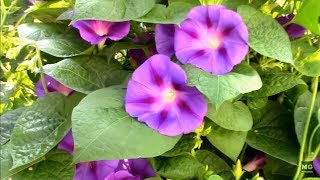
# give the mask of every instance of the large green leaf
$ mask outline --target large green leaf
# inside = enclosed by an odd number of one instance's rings
[[[24,111],[19,118],[12,132],[11,142],[10,142],[13,161],[13,169],[32,162],[43,156],[59,143],[60,141],[71,128],[71,115],[72,109],[83,96],[76,93],[69,98],[57,93],[51,93],[39,99],[31,106]]]
[[[238,7],[237,11],[241,15],[243,20],[248,27],[249,35],[249,43],[250,47],[262,55],[276,59],[280,61],[289,63],[293,64],[292,56],[291,47],[288,35],[280,24],[270,16],[266,15],[252,7],[244,5]]]
[[[288,73],[263,73],[265,74],[260,74],[260,76],[262,80],[263,85],[261,89],[252,92],[247,94],[248,97],[252,97],[257,98],[271,96],[287,90],[293,88],[294,86],[301,85],[306,85],[304,81],[296,76],[292,74]]]
[[[109,63],[104,59],[100,57],[96,56],[81,56],[63,60],[55,64],[49,64],[44,66],[43,69],[45,73],[51,76],[66,86],[79,92],[85,93],[89,93],[95,90],[101,89],[101,88],[113,85],[121,84],[129,74],[127,71],[123,70],[120,64],[116,62]]]
[[[217,155],[207,150],[199,150],[197,151],[196,152],[196,159],[201,163],[206,166],[208,166],[208,169],[214,173],[215,174],[219,174],[227,172],[230,172],[231,174],[231,169],[227,163]]]
[[[320,4],[319,0],[306,0],[308,1],[303,1],[303,3],[297,14],[293,20],[293,22],[297,23],[305,27],[314,33],[320,35],[320,26],[319,22],[320,14]]]
[[[265,178],[269,180],[289,180],[293,179],[293,176],[297,168],[297,166],[292,165],[271,156],[266,156],[266,164],[263,169],[264,171]]]
[[[29,24],[23,24],[18,27],[19,38],[20,37],[35,41],[40,50],[51,55],[58,57],[68,57],[75,56],[80,54],[91,46],[86,42],[81,39],[77,31],[73,29],[71,29],[66,26],[61,24],[47,23],[31,23]]]
[[[161,155],[167,157],[171,157],[181,155],[190,154],[196,143],[195,138],[196,134],[194,133],[189,133],[191,134],[183,135],[181,138],[175,146],[169,151]]]
[[[185,19],[186,19],[187,15],[190,10],[194,5],[187,2],[180,1],[176,2],[170,3],[168,7],[164,6],[166,5],[156,4],[154,7],[151,11],[142,17],[135,19],[138,21],[152,23],[171,24],[178,24]]]
[[[23,113],[26,108],[20,108],[8,112],[4,114],[0,117],[0,144],[2,145],[9,141],[11,137],[11,133],[16,123],[16,122],[21,114]]]
[[[207,136],[208,139],[211,143],[213,145],[223,153],[233,160],[234,162],[237,159],[245,143],[247,132],[241,131],[234,131],[225,129],[215,124],[214,122],[210,121],[206,121],[206,126],[211,126],[211,131]]]
[[[124,110],[124,98],[125,90],[119,87],[109,87],[94,92],[85,97],[73,111],[72,118],[74,140],[75,144],[74,161],[78,162],[98,160],[109,159],[123,159],[143,157],[153,157],[158,156],[173,148],[180,138],[180,136],[176,137],[170,137],[162,135],[148,127],[144,124],[130,117]]]
[[[261,112],[259,117],[252,116],[257,119],[255,119],[255,123],[252,130],[248,134],[247,139],[247,143],[254,148],[264,152],[270,155],[285,161],[291,164],[296,164],[299,151],[299,146],[295,138],[293,119],[292,114],[284,107],[276,103],[269,102],[264,108],[260,110]]]
[[[197,87],[199,91],[206,95],[211,102],[216,108],[220,106],[224,101],[234,98],[241,94],[247,93],[261,88],[262,84],[261,80],[257,72],[247,64],[243,63],[235,67],[233,71],[225,75],[213,75],[195,67],[190,65],[184,65],[183,68],[186,72],[188,76],[188,81],[189,85]]]
[[[304,132],[305,124],[308,117],[309,112],[310,108],[310,104],[312,100],[312,93],[308,91],[307,91],[299,97],[295,107],[294,114],[295,131],[298,139],[299,143],[301,143]],[[320,96],[318,91],[318,95],[316,98],[309,127],[309,132],[307,136],[307,141],[309,141],[310,136],[314,128],[318,125],[319,121],[316,119],[318,119],[317,114],[320,107]],[[316,147],[320,142],[320,134],[319,136],[320,131],[317,131],[311,144],[312,147]]]
[[[163,176],[170,179],[180,180],[185,179],[191,179],[203,176],[205,172],[205,166],[199,162],[196,158],[190,155],[180,155],[182,156],[170,157],[155,157],[152,163],[154,169],[158,175]]]
[[[18,180],[68,180],[72,179],[74,174],[75,166],[72,165],[72,156],[68,152],[55,149],[51,151],[45,156],[45,160],[33,165],[27,169],[24,170],[14,175],[12,178]]]
[[[152,9],[155,4],[155,0],[89,0],[91,1],[85,0],[77,0],[75,4],[75,16],[73,22],[78,20],[89,19],[99,20],[112,21],[125,21],[135,19],[140,17],[148,13]]]
[[[248,107],[242,102],[237,102],[233,103],[226,101],[216,110],[211,106],[209,104],[209,107],[208,112],[206,116],[220,126],[226,129],[236,131],[247,131],[251,130],[253,123],[252,117]]]
[[[0,179],[3,180],[7,180],[13,175],[25,169],[34,164],[43,160],[43,158],[39,158],[32,162],[14,169],[11,169],[13,162],[11,155],[11,151],[10,144],[8,143],[1,146],[0,147],[0,166],[1,164],[0,173]]]

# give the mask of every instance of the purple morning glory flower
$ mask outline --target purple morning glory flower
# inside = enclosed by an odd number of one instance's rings
[[[173,24],[157,24],[155,27],[155,39],[157,51],[161,54],[166,55],[170,57],[175,54],[174,45],[174,39],[175,29],[179,27],[178,26]]]
[[[189,13],[186,20],[181,23],[180,28],[177,28],[175,32],[175,46],[176,56],[181,63],[186,64],[191,64],[208,72],[219,75],[225,74],[231,71],[235,65],[239,64],[245,57],[248,51],[248,31],[240,16],[235,12],[227,9],[223,6],[219,5],[213,5],[209,6],[198,6],[192,9]]]
[[[97,20],[80,20],[71,25],[78,29],[82,38],[92,44],[97,44],[102,43],[108,38],[115,41],[120,40],[126,36],[128,35],[130,28],[130,22],[126,21],[127,22],[112,22]]]
[[[279,23],[279,24],[283,25],[288,24],[285,27],[284,25],[284,28],[290,37],[297,38],[298,38],[304,35],[306,31],[303,27],[299,25],[294,23],[289,23],[292,19],[293,19],[295,15],[294,14],[291,14],[287,15],[277,18],[277,20]]]
[[[134,176],[130,173],[127,171],[120,170],[122,171],[113,172],[108,175],[104,180],[141,180],[141,178],[139,177]]]
[[[313,160],[313,165],[314,171],[318,174],[316,175],[320,176],[320,158],[317,158]]]
[[[66,96],[70,95],[73,91],[73,90],[63,85],[56,80],[51,77],[47,75],[44,75],[44,77],[46,84],[48,92],[59,92]],[[39,80],[36,85],[36,94],[38,97],[39,98],[45,95],[45,92],[43,87],[42,84],[41,80]]]
[[[142,180],[142,179],[156,176],[147,159],[141,158],[139,159],[135,159],[113,160],[102,160],[98,161],[84,162],[76,164],[76,171],[73,180],[119,180],[123,178],[126,178],[130,180]],[[63,139],[58,145],[58,149],[66,150],[71,154],[73,154],[74,147],[74,143],[73,138],[71,130]]]
[[[254,171],[260,167],[264,166],[266,163],[266,158],[264,153],[258,153],[253,159],[243,166],[243,169],[247,171],[247,172],[251,172]]]
[[[161,54],[150,57],[145,63],[136,69],[128,83],[126,96],[125,99],[125,110],[133,117],[137,117],[139,121],[144,122],[151,128],[165,135],[172,136],[189,133],[193,131],[202,124],[203,119],[207,112],[207,104],[201,93],[194,87],[187,86],[187,76],[183,69],[175,63],[171,62],[169,57]]]
[[[129,56],[133,59],[136,64],[136,66],[139,66],[147,60],[149,56],[151,56],[158,53],[155,47],[153,46],[151,47],[149,47],[148,50],[150,54],[147,55],[143,49],[130,49],[128,53]],[[133,39],[133,42],[138,43],[142,43],[140,42],[146,43],[150,42],[154,40],[154,35],[153,35],[149,33],[143,33],[142,35],[137,37]]]

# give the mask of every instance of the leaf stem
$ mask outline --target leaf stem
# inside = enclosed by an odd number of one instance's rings
[[[296,173],[294,177],[294,180],[299,180],[300,178],[303,174],[301,174],[301,168],[302,162],[304,159],[304,154],[306,146],[307,137],[310,123],[314,107],[317,94],[318,88],[318,83],[319,77],[315,77],[312,82],[312,86],[313,88],[312,93],[313,93],[311,102],[309,110],[308,117],[306,121],[303,133],[303,138],[301,144],[299,156],[298,165]]]
[[[318,124],[314,129],[312,132],[312,133],[309,140],[308,150],[308,154],[310,154],[312,149],[312,142],[315,135],[317,131],[320,127],[320,124]]]

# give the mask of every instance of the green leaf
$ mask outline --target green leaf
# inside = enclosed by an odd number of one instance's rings
[[[80,20],[87,19],[101,20],[110,21],[126,21],[135,19],[140,17],[148,13],[152,9],[155,4],[155,0],[89,0],[91,1],[83,0],[77,0],[75,4],[75,17],[73,20],[73,22]]]
[[[30,163],[19,167],[11,170],[12,164],[13,166],[13,161],[11,155],[11,153],[10,144],[8,143],[1,146],[0,147],[0,162],[1,166],[0,171],[0,176],[1,180],[7,180],[13,175],[21,171],[38,162],[42,160],[44,159],[40,158]]]
[[[234,131],[225,129],[215,124],[214,122],[210,121],[206,121],[206,126],[211,126],[211,131],[207,136],[208,139],[213,146],[214,146],[227,156],[234,161],[237,159],[245,143],[247,132],[239,131]]]
[[[187,15],[190,10],[194,5],[187,2],[179,1],[177,2],[170,3],[168,7],[164,6],[166,5],[156,4],[154,7],[151,11],[142,17],[141,17],[135,20],[137,21],[152,23],[171,24],[178,24],[185,19],[186,19]]]
[[[185,136],[184,134],[175,146],[169,151],[161,155],[167,157],[171,157],[181,155],[190,154],[191,152],[191,151],[195,145],[196,142],[195,139],[196,134],[192,133],[186,135]]]
[[[312,93],[309,91],[307,91],[298,98],[295,108],[294,112],[294,116],[295,130],[299,143],[301,143],[306,121],[308,118],[309,111],[310,107],[310,103],[312,99]],[[318,95],[316,98],[315,104],[313,110],[309,128],[309,132],[307,136],[307,139],[309,139],[313,129],[317,126],[318,123],[317,116],[318,109],[320,108],[320,96],[318,91]],[[316,134],[315,138],[312,143],[313,147],[317,146],[320,142],[320,139],[318,139]]]
[[[71,128],[71,116],[72,108],[70,104],[76,105],[82,97],[74,93],[69,99],[61,94],[55,93],[51,93],[39,99],[31,106],[26,109],[19,118],[12,132],[11,143],[10,142],[11,148],[13,161],[13,165],[12,169],[16,168],[23,165],[27,164],[43,156],[50,151],[53,147],[57,145],[60,141]],[[78,98],[70,98],[74,96],[78,96]],[[72,100],[75,103],[68,102]]]
[[[104,59],[100,57],[96,56],[79,56],[81,57],[76,57],[62,60],[55,64],[50,64],[43,67],[44,72],[66,86],[79,92],[85,93],[87,94],[91,92],[108,86],[121,84],[129,74],[127,71],[123,70],[120,64],[114,61],[109,63]]]
[[[247,143],[252,147],[259,150],[264,152],[270,155],[285,161],[291,164],[296,164],[299,151],[299,146],[295,137],[292,115],[286,108],[276,103],[270,102],[261,110],[261,116],[257,117],[253,116],[255,118],[259,118],[254,120],[255,123],[252,130],[248,134],[247,139]]]
[[[314,33],[320,35],[320,26],[319,22],[320,12],[320,2],[317,0],[306,0],[308,1],[303,1],[302,5],[297,14],[293,20],[292,21],[305,27]]]
[[[33,16],[35,19],[39,19],[42,22],[53,22],[53,23],[57,21],[58,16],[67,10],[66,8],[42,8],[31,12],[29,15]]]
[[[304,58],[306,59],[298,60],[295,63],[295,65],[296,69],[303,74],[309,76],[313,77],[320,76],[320,50],[317,51],[308,57]]]
[[[221,173],[230,172],[231,174],[231,169],[227,163],[217,155],[207,150],[200,150],[196,151],[196,159],[204,165],[209,167],[207,168],[215,174],[219,174]]]
[[[216,110],[211,106],[209,104],[209,109],[207,115],[206,115],[209,119],[213,121],[218,125],[226,129],[236,131],[247,131],[251,130],[253,123],[252,117],[248,107],[243,103],[241,101],[233,103],[226,101]]]
[[[0,144],[2,145],[6,143],[10,140],[11,136],[11,133],[16,123],[16,122],[21,114],[23,113],[26,108],[20,108],[18,109],[12,110],[4,114],[0,117]]]
[[[189,155],[180,155],[182,156],[170,157],[155,157],[152,163],[154,169],[158,175],[165,177],[169,179],[181,180],[182,179],[191,179],[196,178],[204,174],[205,170],[205,167],[196,159],[193,156]]]
[[[66,26],[61,24],[47,23],[30,23],[28,24],[23,24],[18,27],[19,38],[20,37],[35,41],[40,50],[51,55],[58,57],[69,57],[79,55],[91,46],[86,42],[81,39],[77,31],[73,29],[71,29]]]
[[[211,175],[208,180],[223,180],[223,178],[218,175]]]
[[[276,20],[269,16],[262,13],[254,8],[244,5],[240,5],[237,10],[242,17],[243,21],[244,21],[248,28],[249,34],[249,43],[250,47],[262,55],[276,59],[280,61],[288,63],[293,64],[292,56],[291,47],[288,35],[283,28]]]
[[[293,179],[293,176],[297,168],[298,167],[293,165],[285,162],[276,158],[274,158],[271,156],[266,156],[266,164],[263,169],[265,173],[265,178],[269,180],[269,179],[272,180]]]
[[[188,77],[188,84],[192,86],[196,86],[203,94],[207,96],[210,101],[216,108],[220,106],[224,101],[229,100],[236,97],[241,94],[247,93],[261,88],[262,84],[261,80],[257,72],[247,64],[243,63],[235,67],[233,71],[225,75],[213,75],[195,67],[190,65],[184,65],[183,68],[186,72]]]
[[[130,117],[124,110],[124,98],[125,90],[119,87],[109,87],[94,92],[85,97],[73,111],[72,118],[73,127],[73,132],[75,144],[74,161],[79,162],[108,159],[123,159],[143,157],[153,157],[158,156],[173,148],[180,138],[180,136],[176,137],[170,137],[162,135],[138,121]]]
[[[75,166],[72,165],[72,157],[68,152],[60,150],[55,149],[51,151],[45,156],[45,160],[33,165],[27,169],[24,170],[16,174],[12,177],[13,179],[22,180],[68,180],[72,179],[74,174]]]
[[[292,88],[298,85],[304,85],[306,86],[305,82],[301,79],[294,75],[289,73],[263,73],[265,74],[260,74],[260,76],[262,80],[262,84],[263,84],[262,88],[256,91],[246,94],[246,96],[251,97],[257,98],[271,96],[287,90]]]

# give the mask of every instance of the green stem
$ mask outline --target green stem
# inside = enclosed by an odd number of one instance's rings
[[[312,84],[313,89],[312,93],[313,93],[311,102],[309,110],[308,117],[306,121],[303,133],[303,136],[301,144],[299,156],[298,165],[296,173],[294,177],[294,180],[299,180],[300,178],[303,174],[301,174],[301,168],[302,162],[304,159],[304,154],[306,146],[307,137],[310,123],[314,107],[317,94],[318,88],[318,83],[319,77],[315,77],[313,80],[313,86]]]
[[[37,61],[40,74],[40,77],[41,83],[45,92],[45,94],[48,94],[48,91],[44,76],[43,70],[43,66],[40,54],[40,52],[39,48],[35,45],[36,51]]]
[[[310,154],[312,149],[312,142],[315,135],[317,131],[320,127],[320,124],[318,124],[314,129],[310,137],[309,141],[308,150],[308,154]]]

